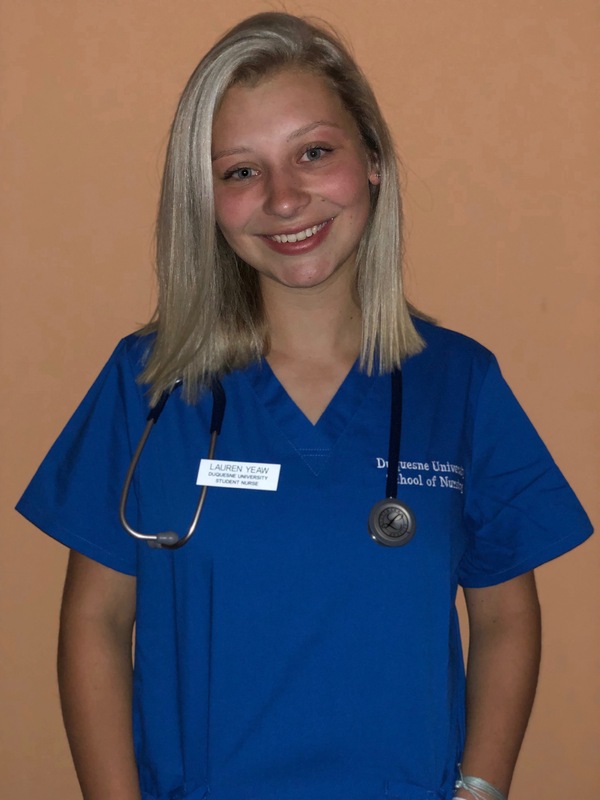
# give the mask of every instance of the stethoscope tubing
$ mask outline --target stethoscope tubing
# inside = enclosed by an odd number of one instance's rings
[[[392,372],[391,379],[391,395],[390,428],[388,462],[388,468],[386,484],[386,498],[397,498],[398,474],[402,428],[403,379],[402,372],[400,369],[396,369]]]
[[[186,533],[182,538],[172,531],[159,532],[158,534],[144,534],[134,529],[126,519],[126,505],[131,483],[145,445],[150,433],[161,414],[167,401],[175,388],[180,385],[182,381],[178,381],[171,389],[164,392],[157,403],[149,412],[144,430],[131,460],[122,489],[119,507],[119,517],[121,524],[127,533],[137,540],[145,541],[152,547],[176,550],[183,546],[193,535],[197,527],[203,508],[208,488],[206,484],[202,487],[193,518]],[[210,461],[214,456],[217,439],[221,431],[226,405],[226,396],[221,382],[216,378],[212,384],[211,389],[213,400],[211,417],[209,450],[207,456]]]

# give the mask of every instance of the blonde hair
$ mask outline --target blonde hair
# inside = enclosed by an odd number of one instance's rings
[[[268,12],[251,16],[226,33],[203,58],[183,91],[171,129],[157,220],[156,252],[159,298],[154,319],[140,332],[156,334],[141,380],[151,385],[151,401],[182,378],[186,399],[191,401],[217,376],[256,361],[268,351],[269,339],[256,272],[230,249],[215,223],[211,147],[213,118],[225,93],[233,84],[258,82],[262,77],[285,68],[308,70],[325,78],[356,122],[365,147],[376,158],[382,182],[372,190],[371,213],[357,253],[357,292],[362,312],[361,368],[370,374],[375,369],[384,374],[400,364],[402,359],[421,350],[423,343],[413,325],[402,287],[402,214],[397,160],[392,139],[368,82],[339,38],[325,27],[285,13]]]

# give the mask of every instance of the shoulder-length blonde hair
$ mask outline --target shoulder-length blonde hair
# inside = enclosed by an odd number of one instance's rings
[[[362,315],[361,369],[388,373],[405,357],[419,351],[424,345],[412,323],[402,287],[402,212],[397,161],[391,135],[366,78],[338,37],[323,26],[285,13],[269,12],[249,17],[225,34],[203,58],[183,91],[171,129],[158,213],[156,256],[159,294],[156,315],[141,333],[157,333],[140,381],[150,383],[153,402],[179,379],[183,380],[185,397],[192,402],[213,377],[247,365],[268,352],[269,339],[256,272],[231,250],[215,223],[211,150],[213,118],[227,89],[236,83],[254,83],[280,69],[291,68],[314,72],[327,80],[357,124],[366,149],[375,156],[381,176],[380,186],[373,187],[370,217],[360,243],[357,259],[356,284]]]

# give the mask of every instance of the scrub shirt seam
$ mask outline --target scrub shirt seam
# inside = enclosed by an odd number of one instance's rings
[[[273,425],[279,432],[281,437],[310,472],[314,476],[318,478],[327,463],[320,464],[320,469],[316,472],[304,458],[301,452],[322,451],[329,454],[328,460],[334,457],[335,453],[357,415],[362,408],[368,396],[372,393],[375,381],[369,383],[368,389],[360,399],[355,408],[333,442],[332,446],[328,448],[300,448],[295,445],[279,422],[270,412],[263,399],[257,391],[253,381],[249,379],[247,375],[243,373],[247,383],[250,387],[259,404]],[[323,413],[328,410],[356,365],[356,361],[334,396]],[[299,414],[303,414],[302,410],[298,407],[274,373],[273,377],[277,380],[282,390],[296,407]]]
[[[377,381],[373,380],[370,383],[367,391],[360,400],[344,427],[341,431],[334,444],[329,450],[332,459],[335,455],[335,451],[340,449],[344,439],[348,438],[350,430],[356,418],[365,404],[369,395],[373,394],[374,387]],[[377,376],[382,378],[389,377],[391,373],[388,373],[383,376]]]
[[[467,588],[481,588],[497,584],[526,573],[547,562],[573,549],[584,542],[592,534],[593,530],[590,523],[577,535],[568,535],[554,540],[542,548],[538,548],[516,564],[499,572],[485,574],[481,576],[483,580],[473,580],[459,581],[461,586]],[[562,545],[566,543],[570,544],[566,551]]]
[[[60,522],[54,525],[46,520],[43,509],[29,504],[23,508],[18,503],[17,510],[37,527],[60,543],[72,549],[69,540],[73,540],[83,542],[91,547],[93,550],[106,555],[108,560],[118,563],[127,568],[127,574],[135,575],[136,571],[128,561],[101,546],[94,540],[88,539],[75,532],[68,526]]]

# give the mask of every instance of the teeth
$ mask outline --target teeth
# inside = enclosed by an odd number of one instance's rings
[[[315,234],[325,226],[326,222],[319,224],[300,232],[287,234],[275,235],[268,237],[279,243],[293,243],[304,240]]]

